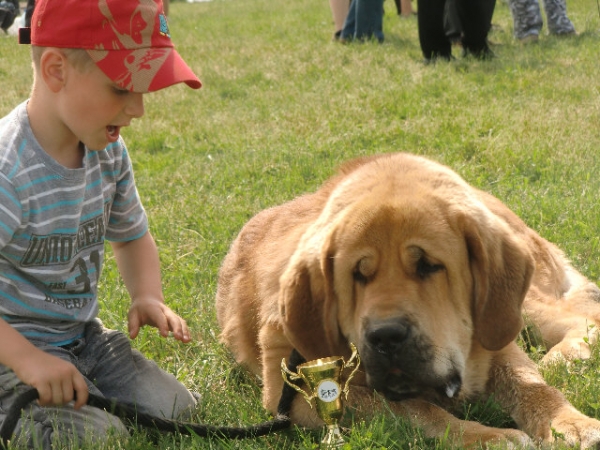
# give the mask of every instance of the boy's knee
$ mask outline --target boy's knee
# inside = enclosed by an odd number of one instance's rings
[[[200,402],[201,398],[200,394],[195,392],[191,392],[187,391],[187,395],[185,397],[182,401],[178,401],[178,411],[173,415],[173,419],[185,421],[189,421]]]
[[[165,387],[165,391],[169,391],[165,395],[155,396],[152,404],[143,406],[138,403],[138,408],[150,415],[170,419],[184,421],[189,421],[198,404],[197,400],[182,384],[176,385],[174,384],[168,387]]]
[[[15,430],[15,444],[22,445],[28,448],[50,450],[56,448],[82,448],[87,444],[114,437],[122,439],[129,437],[129,431],[119,418],[103,410],[88,406],[75,410],[71,404],[61,407],[46,407],[32,406],[27,414],[19,421]]]

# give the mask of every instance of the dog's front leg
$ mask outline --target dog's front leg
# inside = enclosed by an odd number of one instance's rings
[[[583,448],[588,448],[600,443],[600,421],[588,417],[575,409],[559,391],[545,382],[534,363],[529,358],[514,342],[495,354],[490,374],[490,380],[488,384],[488,390],[517,423],[518,427],[538,442],[551,443],[557,440],[564,440],[567,444],[572,446],[579,445]]]
[[[515,429],[504,429],[489,427],[476,422],[461,420],[439,406],[425,400],[417,398],[395,402],[387,402],[383,397],[364,386],[351,385],[347,408],[355,417],[366,418],[386,412],[406,418],[413,427],[423,430],[425,436],[429,438],[447,439],[446,444],[458,448],[466,448],[478,446],[482,444],[500,444],[508,441],[516,445],[520,448],[528,448],[533,443],[526,433]]]
[[[513,429],[494,428],[472,421],[461,420],[440,407],[421,399],[411,399],[399,403],[400,410],[407,416],[413,426],[423,429],[426,437],[437,438],[447,436],[451,445],[463,448],[468,448],[484,444],[499,444],[505,442],[511,442],[521,448],[529,448],[533,443],[527,434],[519,430]]]
[[[274,415],[276,414],[282,394],[284,385],[284,380],[281,369],[281,363],[284,359],[288,364],[293,348],[278,325],[265,325],[261,330],[259,337],[261,356],[263,391],[263,406]],[[300,394],[297,394],[292,403],[289,415],[292,422],[300,426],[313,427],[323,426],[323,422],[319,419],[315,411]],[[306,389],[303,383],[297,382],[300,388]]]

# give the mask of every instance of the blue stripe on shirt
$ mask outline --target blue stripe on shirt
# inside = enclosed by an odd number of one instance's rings
[[[17,162],[7,176],[9,180],[13,178],[19,167],[21,158],[20,157],[26,147],[27,143],[27,139],[23,139],[18,149],[17,154],[17,159],[16,157]]]
[[[72,320],[74,316],[72,315],[68,315],[56,313],[32,307],[9,295],[4,292],[0,292],[0,296],[6,298],[10,301],[24,308],[29,311],[35,312],[35,313],[50,317],[62,319],[67,320]]]
[[[18,192],[24,190],[30,189],[33,186],[37,184],[43,183],[50,180],[60,179],[61,177],[58,175],[50,175],[52,176],[42,177],[32,181],[31,182],[16,188],[15,190]]]

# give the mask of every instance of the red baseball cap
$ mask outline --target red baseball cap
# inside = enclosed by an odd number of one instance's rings
[[[195,89],[202,87],[201,82],[177,52],[171,40],[166,17],[163,11],[162,0],[37,0],[32,18],[29,36],[27,30],[21,29],[19,42],[46,47],[73,48],[85,49],[96,64],[107,76],[121,87],[130,91],[143,93],[155,91],[182,82]]]

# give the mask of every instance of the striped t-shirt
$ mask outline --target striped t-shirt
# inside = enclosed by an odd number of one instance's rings
[[[28,339],[56,345],[64,345],[82,336],[85,323],[94,319],[98,313],[97,287],[104,256],[104,240],[127,241],[142,237],[147,232],[147,219],[136,190],[130,161],[122,139],[100,151],[85,150],[82,168],[68,169],[58,163],[43,150],[32,133],[26,110],[26,103],[22,103],[8,115],[0,120],[0,316]]]

